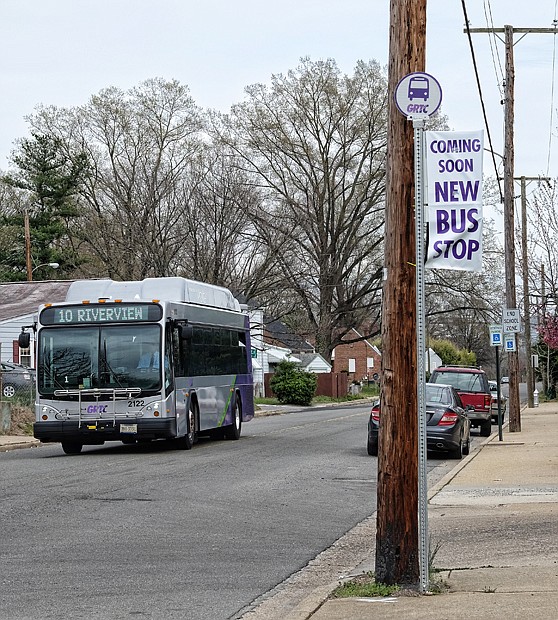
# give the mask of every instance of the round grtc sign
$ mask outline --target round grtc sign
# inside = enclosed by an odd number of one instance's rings
[[[416,72],[407,75],[400,80],[395,90],[394,96],[396,105],[402,114],[411,120],[424,119],[431,116],[437,111],[441,104],[442,98],[442,90],[438,81],[430,74],[420,72]]]

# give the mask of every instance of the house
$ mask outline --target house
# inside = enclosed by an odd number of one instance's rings
[[[33,325],[37,315],[39,306],[44,303],[52,303],[64,301],[69,287],[72,281],[63,281],[52,280],[48,281],[31,281],[0,283],[0,360],[5,361],[10,361],[35,368],[34,334],[32,329],[28,329],[31,335],[31,344],[28,350],[19,350],[18,337],[23,328],[28,328]]]
[[[381,354],[380,350],[366,339],[355,342],[349,342],[336,346],[332,353],[333,372],[338,373],[343,372],[347,373],[349,382],[356,381],[379,381],[381,366]],[[357,330],[353,328],[350,335],[350,339],[357,338],[362,338],[362,336]]]
[[[331,364],[326,361],[319,353],[301,353],[296,355],[300,360],[300,368],[306,372],[310,372],[318,374],[329,373],[331,372],[332,368]]]
[[[425,362],[426,370],[429,374],[436,368],[442,365],[442,359],[436,353],[432,348],[428,348],[425,354]]]

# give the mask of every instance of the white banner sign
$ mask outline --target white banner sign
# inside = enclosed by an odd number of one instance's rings
[[[439,132],[429,131],[425,132],[427,195],[428,244],[426,267],[431,268],[477,271],[482,270],[482,194],[483,130],[464,132],[443,131]]]

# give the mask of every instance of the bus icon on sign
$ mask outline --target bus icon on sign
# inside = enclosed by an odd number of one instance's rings
[[[429,82],[428,78],[421,76],[414,76],[409,80],[408,93],[408,97],[411,101],[415,98],[420,98],[427,102],[429,95]]]

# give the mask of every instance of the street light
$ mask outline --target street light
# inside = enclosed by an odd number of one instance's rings
[[[58,269],[60,265],[59,264],[58,262],[50,262],[48,263],[43,263],[38,265],[32,269],[29,275],[30,276],[28,279],[30,282],[32,279],[32,275],[35,271],[41,267],[45,267],[47,266],[53,269]]]

